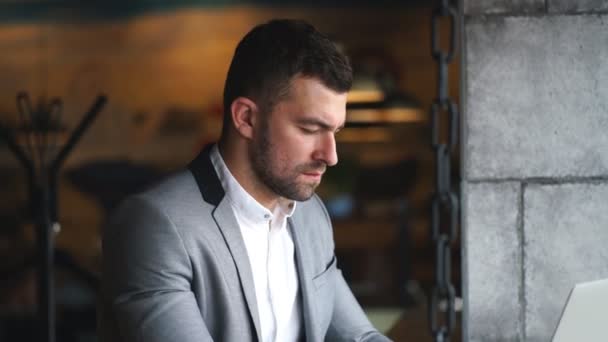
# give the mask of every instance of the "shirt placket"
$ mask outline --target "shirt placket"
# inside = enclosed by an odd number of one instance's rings
[[[276,233],[273,227],[273,221],[272,219],[268,221],[267,260],[267,286],[270,303],[273,324],[272,341],[277,341],[278,324],[277,319],[277,306],[278,302],[276,296],[276,291],[274,291],[273,287],[276,282],[276,260],[279,259],[274,251],[276,243],[275,238]]]

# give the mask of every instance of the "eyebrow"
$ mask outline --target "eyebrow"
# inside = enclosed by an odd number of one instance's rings
[[[332,131],[334,131],[333,127],[332,126],[321,120],[316,118],[303,118],[298,120],[298,123],[304,125],[311,125],[318,126],[325,130]],[[343,122],[343,124],[336,128],[335,131],[336,131],[342,130],[340,129],[344,128],[345,124]]]

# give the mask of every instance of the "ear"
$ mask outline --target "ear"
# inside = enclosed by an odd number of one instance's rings
[[[247,139],[251,139],[253,136],[254,129],[258,114],[258,107],[253,101],[245,97],[238,97],[231,103],[231,112],[232,120],[235,130],[242,136]]]

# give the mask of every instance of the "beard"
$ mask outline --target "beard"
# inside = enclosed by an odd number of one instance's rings
[[[266,187],[279,196],[292,200],[299,201],[306,201],[312,197],[320,182],[299,182],[298,178],[302,173],[318,171],[324,171],[326,165],[322,162],[316,162],[298,165],[291,170],[285,170],[280,167],[282,165],[289,165],[289,160],[281,156],[277,156],[274,152],[275,146],[271,143],[267,124],[262,125],[258,141],[251,145],[249,155],[251,164],[254,172],[257,177]]]

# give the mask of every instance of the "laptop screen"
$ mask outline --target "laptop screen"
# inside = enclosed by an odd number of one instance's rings
[[[608,279],[577,284],[571,291],[553,336],[552,342],[570,342],[574,341],[585,342],[603,342],[608,341]]]

